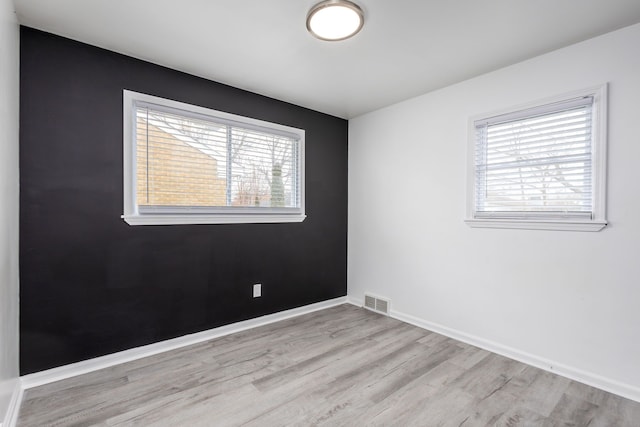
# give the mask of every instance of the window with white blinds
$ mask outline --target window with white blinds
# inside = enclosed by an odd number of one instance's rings
[[[125,220],[131,224],[270,222],[298,222],[304,220],[304,131],[293,128],[203,108],[125,90],[124,94],[125,126]]]
[[[567,229],[602,228],[606,223],[604,219],[604,149],[603,114],[604,94],[602,89],[543,104],[472,120],[473,184],[471,195],[471,218],[467,218],[472,225],[485,224],[500,226],[506,223],[515,228],[536,228]],[[586,223],[597,223],[596,227],[581,227]]]

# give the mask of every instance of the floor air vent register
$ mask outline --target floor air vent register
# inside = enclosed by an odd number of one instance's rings
[[[390,307],[390,301],[387,299],[374,296],[365,293],[365,300],[364,307],[368,309],[385,315],[389,315]]]

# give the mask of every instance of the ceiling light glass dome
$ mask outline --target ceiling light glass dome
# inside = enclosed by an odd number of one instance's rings
[[[353,36],[360,31],[364,23],[364,16],[361,8],[352,2],[345,0],[328,0],[316,4],[309,12],[307,16],[307,28],[312,35],[322,40],[333,41],[343,40]]]

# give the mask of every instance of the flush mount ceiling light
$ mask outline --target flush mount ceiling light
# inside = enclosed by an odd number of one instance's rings
[[[364,17],[362,9],[352,2],[345,0],[326,0],[317,4],[308,12],[306,24],[308,31],[317,38],[328,41],[337,41],[346,39],[352,37],[360,31],[364,23]]]

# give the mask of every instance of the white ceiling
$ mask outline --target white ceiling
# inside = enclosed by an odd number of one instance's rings
[[[640,22],[640,0],[354,0],[365,11],[365,27],[355,38],[341,42],[323,42],[306,33],[305,16],[317,0],[14,0],[19,20],[23,24],[213,80],[344,118],[350,118],[585,39]]]

